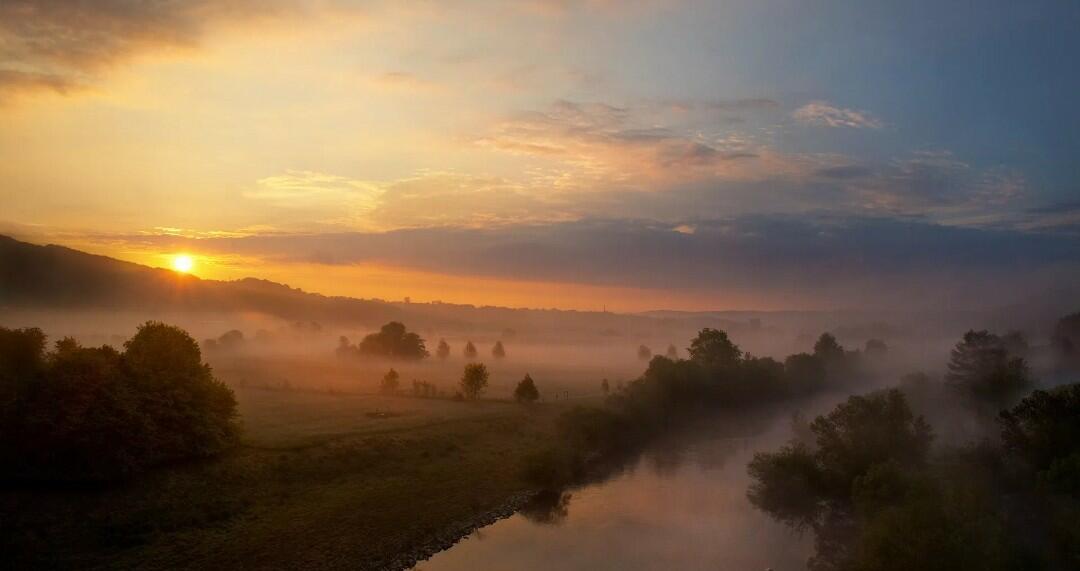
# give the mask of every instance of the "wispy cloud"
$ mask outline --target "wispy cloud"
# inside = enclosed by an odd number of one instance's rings
[[[860,129],[864,128],[877,129],[883,127],[883,123],[868,112],[838,107],[824,101],[813,101],[798,108],[792,113],[792,117],[798,121],[805,124],[837,128],[842,127]]]

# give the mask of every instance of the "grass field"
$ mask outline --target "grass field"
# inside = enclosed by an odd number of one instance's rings
[[[244,443],[239,449],[218,460],[159,470],[133,483],[104,490],[21,490],[0,492],[2,543],[7,561],[17,567],[192,569],[377,568],[405,550],[423,543],[451,525],[498,506],[506,498],[527,488],[521,477],[522,459],[551,440],[559,405],[523,406],[507,402],[466,402],[371,395],[237,389],[245,427]]]

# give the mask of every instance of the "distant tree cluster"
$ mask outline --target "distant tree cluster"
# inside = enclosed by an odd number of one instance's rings
[[[346,337],[340,337],[336,353],[340,356],[350,356],[355,355],[380,357],[405,360],[421,360],[429,355],[423,339],[416,333],[407,331],[406,327],[402,323],[394,321],[383,325],[379,332],[370,334],[364,337],[358,345],[351,345]]]
[[[814,354],[792,355],[782,362],[745,353],[721,330],[705,328],[690,342],[687,359],[673,359],[663,356],[652,356],[645,372],[637,379],[625,385],[620,382],[614,390],[606,379],[601,382],[601,390],[607,397],[603,408],[580,407],[566,413],[560,421],[560,445],[527,461],[526,475],[538,486],[556,486],[564,484],[558,480],[579,473],[585,457],[618,453],[633,448],[675,419],[706,410],[742,408],[780,402],[785,399],[808,396],[846,383],[859,369],[858,352],[846,352],[830,334],[821,335]],[[651,350],[644,345],[638,350],[641,356],[651,355]]]
[[[432,383],[425,381],[414,380],[412,382],[413,392],[413,396],[427,398],[438,396],[439,393],[437,387]]]
[[[906,571],[912,569],[956,570],[1073,569],[1080,554],[1080,411],[1080,385],[1069,385],[1049,392],[1035,391],[1013,408],[1000,413],[1001,447],[984,442],[979,447],[942,449],[936,456],[930,453],[931,433],[929,425],[911,412],[901,392],[894,390],[853,397],[810,424],[810,441],[797,439],[775,452],[757,453],[748,468],[753,481],[748,494],[753,505],[794,528],[814,530],[817,548],[809,567],[814,570],[857,570]]]
[[[234,329],[226,332],[216,338],[211,338],[205,339],[202,343],[203,350],[210,352],[220,351],[225,352],[235,351],[241,348],[245,345],[245,337],[242,331]]]
[[[236,442],[238,432],[236,400],[231,390],[213,377],[210,368],[202,362],[198,344],[182,329],[157,322],[146,322],[125,345],[122,352],[109,347],[81,347],[72,337],[59,340],[51,353],[46,351],[44,334],[38,329],[0,329],[0,478],[23,480],[65,480],[110,479],[132,475],[153,465],[218,454]]]

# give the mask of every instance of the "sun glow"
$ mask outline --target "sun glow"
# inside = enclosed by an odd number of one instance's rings
[[[191,255],[183,254],[178,254],[173,257],[172,264],[174,270],[183,273],[188,273],[194,268],[194,260]]]

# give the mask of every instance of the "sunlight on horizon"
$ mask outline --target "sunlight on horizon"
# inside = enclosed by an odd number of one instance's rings
[[[190,273],[194,268],[195,263],[192,256],[185,254],[176,254],[172,260],[172,266],[175,271],[182,273]]]

